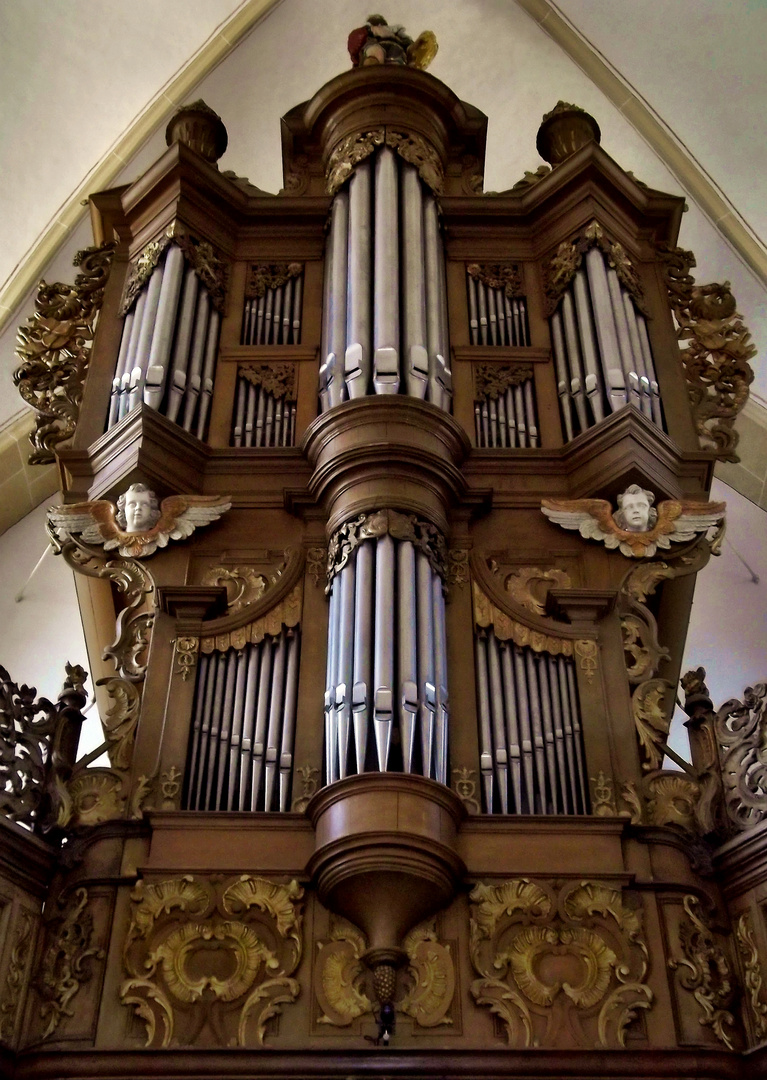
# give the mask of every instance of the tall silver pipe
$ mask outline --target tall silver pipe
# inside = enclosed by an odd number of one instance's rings
[[[197,678],[195,689],[194,709],[190,744],[191,750],[187,775],[187,796],[186,803],[187,807],[192,807],[196,796],[196,782],[202,737],[202,724],[205,701],[207,679],[210,657],[203,653],[199,658]]]
[[[179,299],[182,283],[184,267],[184,255],[176,245],[172,245],[167,252],[155,323],[147,365],[142,399],[151,407],[159,409],[163,398],[168,371],[168,364],[177,320]]]
[[[538,448],[538,432],[536,420],[533,393],[533,387],[532,380],[529,379],[524,382],[522,389],[524,398],[529,445],[534,448]]]
[[[404,772],[413,772],[413,756],[419,705],[418,693],[417,594],[415,549],[409,541],[397,541],[397,581],[398,615],[397,628],[399,635],[399,720]]]
[[[373,335],[374,357],[374,386],[376,393],[397,393],[399,389],[399,352],[400,332],[399,315],[400,293],[399,270],[398,173],[397,159],[391,147],[382,146],[376,157],[375,170],[374,310],[374,330]]]
[[[266,303],[266,292],[258,298],[256,309],[253,344],[265,344],[264,331],[265,305]]]
[[[427,346],[425,258],[423,204],[421,182],[414,166],[403,162],[401,166],[400,188],[402,213],[401,218],[402,225],[400,238],[402,274],[403,342],[405,373],[405,383],[408,395],[423,399],[427,397],[429,370],[429,362]]]
[[[615,269],[608,266],[606,271],[611,302],[618,339],[621,360],[627,392],[627,398],[629,402],[639,409],[640,405],[639,396],[640,392],[637,369],[638,365],[631,346],[631,341],[622,292],[622,288]]]
[[[602,409],[600,389],[597,372],[593,371],[585,371],[581,352],[578,328],[576,323],[575,310],[570,289],[567,289],[562,299],[562,311],[569,362],[572,374],[578,380],[579,392],[589,402],[594,418],[602,418]],[[585,412],[579,409],[579,416],[583,428]]]
[[[349,181],[349,278],[346,345],[344,365],[344,374],[349,398],[356,398],[367,395],[371,376],[372,315],[371,310],[371,259],[373,244],[371,214],[372,204],[371,175],[371,162],[367,160],[358,165]]]
[[[617,334],[603,255],[599,248],[591,248],[586,254],[586,267],[603,370],[609,403],[612,411],[616,411],[627,403],[627,393]]]
[[[567,681],[566,664],[564,658],[550,658],[550,670],[552,681],[556,678],[558,682],[561,704],[566,748],[568,761],[568,773],[573,802],[573,812],[578,813],[583,812],[579,796],[578,771],[578,762],[575,747],[575,734],[573,726],[573,715]]]
[[[508,431],[505,402],[505,396],[502,392],[497,399],[497,423],[498,427],[497,438],[497,444],[504,449],[507,445]]]
[[[160,297],[164,270],[164,265],[160,264],[154,270],[150,278],[146,294],[146,306],[141,324],[134,361],[134,365],[130,374],[130,382],[128,411],[131,411],[138,406],[142,399],[143,384],[145,377]]]
[[[135,307],[125,317],[118,356],[110,399],[110,406],[107,429],[111,428],[118,422],[120,414],[120,396],[123,377],[128,369],[128,356],[135,317]]]
[[[496,310],[496,290],[488,286],[487,291],[488,318],[489,334],[489,343],[495,345],[499,345],[498,334],[498,318]]]
[[[283,398],[275,399],[274,420],[274,445],[278,446],[282,445],[283,439]]]
[[[387,771],[393,718],[394,655],[393,648],[395,628],[394,615],[395,554],[393,538],[387,535],[376,539],[375,596],[374,683],[375,687],[374,710],[374,729],[379,771]]]
[[[302,295],[303,278],[300,274],[296,279],[293,297],[292,312],[292,340],[294,344],[299,344],[301,340]]]
[[[274,299],[274,291],[270,286],[265,293],[265,303],[263,329],[263,344],[273,344],[272,335],[273,326],[272,315]]]
[[[517,698],[512,665],[512,647],[506,640],[499,643],[505,706],[506,737],[513,798],[513,808],[515,813],[522,813],[522,745],[519,727]]]
[[[280,344],[280,332],[282,320],[282,308],[283,290],[281,287],[274,290],[273,309],[273,314],[272,318],[273,326],[273,330],[271,340],[272,344]]]
[[[467,277],[469,308],[469,320],[471,344],[476,345],[480,344],[479,335],[479,322],[477,292],[478,283],[473,276],[469,275]]]
[[[337,664],[335,676],[335,725],[337,734],[338,758],[333,774],[340,779],[346,778],[351,726],[351,707],[355,618],[356,559],[352,558],[342,569],[338,576],[340,591],[339,637],[337,651]]]
[[[443,327],[443,311],[445,300],[443,289],[443,256],[439,228],[437,204],[432,194],[425,194],[423,212],[426,301],[427,342],[429,371],[429,386],[428,397],[430,401],[447,410],[450,402],[445,400],[445,390],[440,375],[438,357],[446,358],[447,354],[447,342]]]
[[[508,296],[504,295],[504,306],[506,318],[507,329],[510,345],[515,346],[520,346],[519,321],[519,310],[517,305],[513,305],[511,300]]]
[[[552,705],[550,688],[548,678],[547,655],[536,653],[534,660],[537,675],[545,748],[546,771],[549,784],[550,800],[550,813],[557,813],[561,811],[562,807],[559,794],[559,775],[557,765]]]
[[[356,553],[357,573],[356,582],[352,706],[356,765],[357,774],[364,772],[370,715],[372,679],[373,633],[374,546],[372,542],[364,542],[358,548]]]
[[[170,385],[166,416],[175,423],[186,391],[191,344],[195,323],[198,289],[198,277],[191,266],[186,269],[184,277],[181,301],[171,362]]]
[[[524,403],[523,389],[521,385],[514,385],[513,391],[515,410],[517,421],[517,434],[520,447],[528,447],[528,435],[526,421],[526,413]]]
[[[552,342],[557,380],[557,387],[560,404],[560,410],[565,427],[566,441],[571,441],[574,433],[572,411],[572,400],[570,392],[570,379],[565,348],[561,313],[555,310],[551,318]]]
[[[541,713],[540,700],[532,651],[528,649],[525,652],[525,665],[527,681],[527,691],[530,713],[536,774],[538,802],[538,812],[546,814],[547,810],[547,799],[545,745]]]
[[[285,695],[284,718],[279,763],[279,808],[281,812],[287,811],[292,774],[293,748],[294,744],[297,706],[300,638],[298,629],[288,629],[286,633],[288,638],[288,655],[285,685]]]
[[[435,736],[435,778],[439,783],[447,784],[448,737],[449,706],[447,678],[447,652],[444,593],[441,579],[438,574],[432,572],[432,603],[434,634],[435,677],[436,695]]]
[[[506,389],[505,398],[505,404],[507,423],[507,442],[509,447],[516,447],[517,443],[517,426],[512,387]],[[569,397],[568,400],[568,416],[569,414]]]
[[[261,647],[261,665],[255,727],[251,759],[252,780],[250,810],[257,810],[260,797],[261,781],[263,770],[270,698],[272,685],[272,672],[274,641],[271,637],[264,637]]]
[[[489,444],[491,448],[495,448],[498,444],[498,423],[497,400],[490,397],[487,403],[488,407],[490,438]]]
[[[650,381],[652,410],[652,417],[657,426],[664,430],[659,387],[655,373],[654,364],[646,322],[643,316],[637,312],[636,318],[647,375]]]
[[[198,809],[206,810],[211,809],[215,779],[217,772],[217,762],[220,746],[219,733],[226,692],[228,658],[226,654],[219,652],[217,658],[217,666],[215,687],[207,734],[207,756],[203,763],[203,773],[201,787],[201,799]]]
[[[194,330],[192,338],[186,388],[184,400],[184,411],[182,426],[186,431],[191,431],[200,391],[201,377],[206,343],[210,309],[210,302],[207,290],[203,288],[198,291]]]
[[[246,403],[250,384],[240,376],[237,381],[234,423],[232,435],[232,445],[240,448],[243,444],[245,415]]]
[[[560,700],[560,691],[556,665],[553,656],[547,655],[541,659],[542,671],[546,664],[546,680],[551,706],[557,764],[557,769],[563,801],[563,811],[568,814],[573,812],[574,782],[574,775],[570,772],[565,741],[565,731]]]
[[[567,663],[563,662],[566,672],[569,695],[576,755],[577,772],[576,773],[581,804],[583,814],[588,812],[588,798],[584,767],[582,743],[582,735],[577,693],[575,683],[574,670],[572,662]]]
[[[332,318],[331,313],[334,253],[333,248],[333,233],[331,229],[326,242],[325,253],[323,288],[323,309],[321,333],[319,383],[319,393],[322,412],[327,411],[331,406],[329,386],[333,378],[338,377],[335,367],[335,357],[331,355],[330,348]]]
[[[506,815],[509,811],[508,798],[508,756],[505,727],[504,704],[498,643],[492,629],[488,634],[486,648],[489,673],[490,705],[494,754],[494,766],[502,813]]]
[[[213,810],[226,809],[228,805],[228,800],[222,808],[222,799],[224,795],[224,787],[229,760],[231,730],[237,681],[237,669],[240,657],[238,650],[230,649],[227,656],[224,702],[221,716],[219,722],[219,741],[218,761],[216,775],[215,796],[213,800],[209,800],[208,808]]]
[[[251,776],[251,769],[250,765],[254,738],[256,707],[259,684],[261,645],[253,643],[249,649],[246,682],[246,690],[243,711],[243,720],[240,747],[238,808],[241,812],[250,808],[249,787]]]
[[[493,813],[493,761],[487,657],[488,635],[484,628],[478,628],[475,637],[475,659],[479,713],[480,757],[480,772],[486,812]]]
[[[329,600],[327,667],[325,699],[324,698],[326,774],[327,783],[331,783],[338,779],[336,773],[337,751],[337,734],[335,704],[335,691],[338,648],[339,644],[340,585],[337,574],[332,581]]]
[[[262,392],[261,396],[266,402],[265,417],[263,431],[263,446],[271,446],[273,442],[274,403],[274,399],[271,394],[266,393],[262,387]]]
[[[652,420],[652,392],[646,367],[637,324],[637,315],[631,295],[626,291],[622,289],[622,295],[627,325],[631,342],[631,348],[635,363],[638,380],[639,407],[648,418]]]
[[[263,446],[267,445],[265,438],[266,393],[261,386],[257,390],[257,400],[255,430],[253,446]]]
[[[514,646],[514,667],[520,727],[522,742],[522,757],[527,803],[527,811],[530,815],[535,813],[535,794],[534,765],[535,751],[530,719],[529,696],[527,690],[527,678],[524,653],[522,649]]]
[[[276,639],[270,691],[269,719],[264,759],[265,784],[264,810],[268,812],[273,808],[279,765],[279,754],[284,723],[285,692],[286,642],[285,634],[281,632]]]
[[[577,269],[572,285],[578,324],[578,337],[583,357],[585,372],[585,389],[595,421],[599,423],[604,417],[599,358],[589,297],[586,275],[583,269]]]
[[[208,414],[212,398],[220,320],[219,312],[214,309],[210,313],[207,332],[204,365],[201,378],[199,411],[196,429],[197,439],[204,440]]]
[[[488,345],[488,326],[487,311],[486,292],[484,282],[477,280],[478,315],[480,344],[484,345]]]
[[[207,677],[201,721],[199,752],[190,803],[190,809],[203,809],[203,791],[205,775],[205,769],[210,743],[210,732],[214,707],[214,698],[219,672],[219,664],[220,654],[214,653],[209,656]]]

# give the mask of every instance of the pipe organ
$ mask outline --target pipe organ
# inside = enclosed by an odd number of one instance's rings
[[[221,120],[199,101],[170,122],[167,151],[136,184],[91,196],[96,245],[79,256],[75,286],[50,286],[23,331],[18,387],[41,411],[35,460],[57,459],[64,501],[49,513],[53,550],[76,571],[104,745],[77,757],[86,673],[72,668],[59,702],[38,701],[4,677],[0,714],[0,1069],[15,1079],[148,1076],[425,1076],[755,1076],[764,1073],[767,867],[756,794],[746,817],[733,810],[765,726],[758,694],[717,720],[698,671],[684,676],[692,757],[663,768],[695,576],[715,549],[725,506],[707,501],[715,460],[734,457],[733,400],[745,401],[752,351],[727,285],[696,285],[691,254],[677,245],[684,199],[642,186],[607,155],[589,114],[562,102],[543,119],[537,145],[549,164],[501,193],[482,193],[487,118],[422,69],[436,44],[373,17],[349,39],[354,66],[283,117],[284,190],[271,196],[216,165],[227,141]],[[40,364],[58,362],[51,340],[78,357],[65,407],[39,381]],[[55,290],[66,289],[67,321],[51,317]]]

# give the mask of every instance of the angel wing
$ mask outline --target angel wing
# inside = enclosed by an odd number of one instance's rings
[[[604,541],[607,547],[618,547],[619,540],[615,533],[617,528],[613,521],[611,508],[608,501],[600,499],[560,500],[554,499],[543,499],[541,509],[550,520],[566,529],[578,530],[584,538]]]
[[[89,502],[57,506],[48,508],[48,518],[59,540],[68,540],[72,534],[79,534],[86,543],[115,547],[123,534],[116,522],[116,507],[108,500],[94,500]]]
[[[685,541],[693,539],[697,533],[703,532],[720,524],[725,515],[726,502],[714,502],[700,503],[685,501],[681,503],[681,514],[674,520],[674,533],[670,539],[677,541]]]
[[[189,536],[199,527],[203,527],[217,520],[231,507],[231,500],[227,497],[215,495],[211,496],[175,495],[163,500],[161,504],[161,516],[156,526],[158,532],[157,545],[165,547],[169,539],[183,539]]]

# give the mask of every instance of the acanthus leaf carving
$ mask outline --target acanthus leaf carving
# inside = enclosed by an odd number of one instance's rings
[[[250,362],[238,365],[238,375],[253,385],[261,387],[276,399],[284,398],[290,401],[296,401],[296,365],[288,362],[270,362],[256,363]]]
[[[485,264],[471,263],[466,266],[467,273],[476,280],[480,281],[490,288],[501,290],[511,299],[523,296],[522,276],[518,265],[510,263],[489,263]]]
[[[139,294],[168,248],[172,243],[179,247],[188,263],[195,271],[200,280],[207,290],[212,304],[218,312],[224,311],[229,272],[229,264],[209,241],[198,238],[179,221],[174,221],[162,236],[146,245],[132,262],[126,279],[120,311],[121,316],[126,315],[136,301]]]
[[[205,636],[200,639],[200,651],[205,654],[209,654],[216,650],[224,653],[228,648],[243,649],[249,642],[260,643],[266,635],[277,636],[285,625],[289,631],[299,625],[301,619],[303,596],[302,582],[299,581],[291,591],[266,612],[249,623],[232,630],[214,635]]]
[[[22,362],[12,375],[22,399],[36,412],[35,429],[29,436],[33,451],[29,458],[30,465],[54,462],[56,448],[75,434],[96,325],[116,245],[110,242],[77,253],[73,264],[82,270],[72,286],[57,282],[49,285],[42,281],[39,286],[34,313],[18,331],[17,354]]]
[[[416,167],[421,178],[435,194],[441,194],[444,180],[444,170],[438,154],[432,145],[420,134],[399,131],[385,126],[347,135],[333,148],[326,165],[326,190],[329,195],[334,195],[351,175],[357,165],[373,154],[376,148],[384,144],[392,148],[404,160]]]
[[[409,541],[427,557],[433,571],[445,582],[447,575],[447,546],[441,531],[430,522],[419,518],[413,514],[407,514],[391,509],[382,509],[369,513],[363,513],[342,525],[333,535],[328,546],[327,563],[327,581],[326,594],[330,591],[333,578],[348,562],[359,544],[367,540],[389,535],[396,539]]]
[[[25,975],[34,941],[33,934],[37,920],[33,912],[26,908],[20,908],[13,938],[0,1007],[0,1042],[12,1047],[16,1044],[19,1015],[24,1001]]]
[[[641,912],[630,905],[620,891],[602,882],[584,881],[575,886],[565,885],[561,890],[525,879],[512,879],[499,886],[478,885],[471,894],[470,953],[474,969],[480,977],[471,984],[471,993],[479,1005],[488,1005],[504,1024],[509,1045],[552,1047],[574,1043],[582,1047],[625,1047],[628,1028],[640,1010],[650,1008],[654,996],[645,981],[648,968],[648,950],[643,938]]]
[[[546,304],[546,315],[550,316],[556,309],[563,295],[582,263],[584,254],[592,247],[599,247],[611,268],[615,270],[621,284],[631,296],[638,310],[648,315],[641,280],[628,255],[621,244],[608,238],[600,224],[593,220],[576,240],[562,243],[548,265],[545,276]]]
[[[83,984],[93,978],[93,962],[105,958],[105,951],[94,944],[93,916],[89,908],[89,896],[86,888],[80,887],[69,897],[59,897],[54,914],[47,917],[46,946],[36,982],[37,989],[42,999],[39,1014],[45,1025],[41,1038],[45,1040],[55,1032],[64,1019],[75,1015],[71,1003]]]
[[[740,915],[735,926],[735,935],[743,967],[745,988],[748,994],[748,1010],[757,1042],[763,1042],[767,1037],[767,1006],[762,991],[764,978],[758,950],[755,942],[753,925],[750,911],[744,911]]]
[[[520,647],[528,646],[536,652],[546,652],[553,655],[574,656],[574,642],[570,639],[562,638],[536,630],[513,619],[494,604],[475,581],[472,581],[475,624],[481,628],[492,627],[498,640],[505,641],[511,640]]]
[[[281,287],[291,280],[301,275],[304,268],[302,263],[294,262],[280,262],[282,263],[252,264],[249,269],[245,290],[245,299],[253,299],[265,296],[268,289],[276,289]]]
[[[537,615],[544,616],[546,612],[546,599],[551,588],[568,589],[572,587],[572,582],[568,572],[556,567],[544,568],[536,566],[520,566],[504,578],[504,587],[506,591],[516,603]]]
[[[746,402],[754,373],[748,361],[757,354],[750,335],[736,309],[736,302],[729,288],[729,282],[697,285],[689,270],[696,265],[692,252],[660,243],[657,248],[662,263],[670,304],[678,326],[677,337],[687,346],[680,349],[680,359],[688,386],[688,392],[700,445],[705,450],[714,452],[721,460],[737,462],[736,448],[739,436],[732,425]]]
[[[533,370],[532,365],[523,363],[501,364],[493,363],[476,363],[472,365],[474,384],[474,396],[476,401],[496,400],[510,388],[521,385],[533,377]]]

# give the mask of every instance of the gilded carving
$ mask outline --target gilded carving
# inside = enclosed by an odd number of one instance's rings
[[[406,514],[390,509],[383,509],[370,513],[362,513],[336,530],[329,543],[327,559],[327,584],[326,593],[330,591],[333,578],[349,561],[353,553],[362,541],[388,535],[397,539],[410,541],[417,549],[426,555],[433,570],[445,581],[447,576],[447,548],[444,537],[436,526],[411,514]]]
[[[514,602],[537,615],[544,616],[546,612],[546,599],[550,590],[554,588],[569,589],[572,585],[571,579],[567,572],[558,568],[546,569],[534,566],[522,566],[506,576],[503,586]]]
[[[471,961],[479,977],[470,985],[477,1004],[488,1006],[504,1025],[509,1045],[520,1047],[625,1047],[628,1028],[639,1009],[649,1009],[654,996],[646,983],[648,952],[642,934],[641,913],[629,905],[620,891],[602,883],[587,881],[557,889],[519,877],[494,886],[478,884],[471,894],[470,941]]]
[[[395,150],[401,158],[416,167],[421,178],[436,194],[441,194],[444,177],[444,172],[440,158],[435,149],[420,134],[401,132],[388,128],[380,127],[345,136],[334,148],[329,157],[326,169],[326,190],[329,195],[334,195],[350,176],[357,164],[369,157],[377,147],[385,144]]]
[[[245,299],[259,298],[265,295],[268,289],[279,289],[289,281],[301,275],[304,268],[302,263],[293,262],[289,263],[255,264],[250,266],[245,289]]]
[[[581,265],[584,254],[592,247],[599,247],[610,267],[614,269],[623,287],[632,297],[638,309],[647,315],[641,280],[622,245],[609,239],[598,222],[592,221],[580,237],[571,242],[563,242],[550,262],[545,274],[546,304],[546,314],[551,315],[556,309],[564,293]]]
[[[138,777],[136,781],[130,797],[130,815],[131,819],[136,820],[140,819],[145,811],[152,809],[146,802],[152,791],[152,787],[154,776],[150,777],[143,774]]]
[[[60,815],[58,824],[74,827],[92,826],[107,820],[119,818],[124,814],[125,800],[122,794],[123,784],[122,778],[109,770],[95,768],[81,770],[67,783],[67,792],[70,805],[66,809],[66,815]]]
[[[762,993],[763,981],[763,972],[755,940],[750,912],[744,911],[738,918],[735,928],[735,935],[743,967],[745,988],[748,995],[748,1011],[753,1027],[757,1042],[763,1042],[767,1037],[767,1004]]]
[[[643,755],[642,768],[648,771],[659,769],[663,759],[671,721],[665,702],[669,686],[668,681],[658,678],[646,679],[635,689],[632,696],[632,709],[635,725]]]
[[[188,875],[156,883],[139,881],[132,894],[134,909],[122,954],[127,977],[119,988],[122,1003],[133,1007],[146,1026],[146,1046],[194,1045],[264,1045],[268,1020],[281,1012],[280,1004],[294,1002],[300,987],[293,975],[300,959],[303,889],[294,881],[286,885],[247,875],[225,886],[199,881]]]
[[[454,1023],[452,1018],[447,1015],[453,1000],[455,989],[455,971],[450,945],[439,942],[433,919],[419,925],[409,932],[402,945],[410,960],[407,973],[410,984],[405,996],[398,1004],[398,1010],[414,1019],[421,1028],[431,1028]]]
[[[111,705],[102,721],[110,763],[114,769],[126,770],[130,767],[141,701],[140,689],[133,683],[121,678],[105,678],[97,681],[96,685],[105,687],[110,699]]]
[[[601,499],[586,499],[568,500],[544,498],[541,505],[542,513],[563,529],[576,530],[585,538],[603,542],[608,549],[617,549],[628,557],[640,558],[653,556],[658,549],[668,549],[672,542],[689,542],[717,527],[722,527],[726,503],[665,500],[653,508],[654,494],[632,484],[618,499],[620,508],[614,515],[609,501]]]
[[[492,363],[476,363],[472,365],[474,384],[474,395],[476,401],[495,400],[506,392],[509,388],[521,385],[533,377],[532,365],[521,363],[499,365]]]
[[[67,542],[77,533],[84,543],[104,547],[105,551],[117,549],[118,554],[126,558],[144,558],[167,546],[169,541],[186,539],[198,528],[206,526],[219,519],[231,506],[231,501],[224,496],[173,495],[163,499],[159,506],[153,492],[144,485],[133,484],[116,504],[108,500],[96,500],[48,508],[48,518],[51,529],[59,542]],[[135,494],[136,498],[144,497],[146,509],[142,506],[137,510],[125,498]]]
[[[473,591],[474,619],[477,626],[485,628],[493,627],[496,638],[503,641],[511,640],[520,647],[528,646],[536,652],[546,652],[554,655],[573,656],[574,644],[572,640],[558,637],[535,630],[513,619],[491,602],[474,580]]]
[[[574,642],[574,651],[575,655],[578,660],[579,666],[587,683],[592,684],[598,668],[598,649],[597,644],[594,640],[586,639],[579,639]]]
[[[678,959],[670,959],[667,964],[671,970],[679,970],[679,984],[693,994],[702,1014],[699,1018],[700,1025],[711,1029],[717,1039],[729,1049],[733,1049],[732,1031],[735,1027],[735,1018],[728,1009],[735,996],[736,986],[730,964],[725,954],[717,943],[712,930],[707,924],[699,897],[690,894],[684,897],[683,905],[687,918],[680,922],[678,933],[683,956]]]
[[[271,579],[251,566],[240,566],[230,567],[218,566],[209,568],[204,574],[201,583],[205,585],[224,586],[227,590],[227,614],[235,614],[262,598],[265,592],[280,576],[279,570]]]
[[[321,1010],[317,1023],[345,1028],[360,1016],[372,1012],[372,1003],[365,991],[365,971],[361,958],[366,949],[365,936],[352,924],[339,916],[331,916],[329,941],[317,941],[315,993]]]
[[[476,790],[477,782],[475,769],[471,769],[465,766],[453,768],[454,783],[453,787],[469,813],[474,814],[481,814],[481,806],[476,797]]]
[[[723,460],[738,462],[736,450],[738,434],[732,425],[748,398],[748,388],[754,377],[749,361],[757,352],[736,308],[736,302],[729,288],[729,282],[697,285],[689,271],[697,264],[691,252],[661,244],[657,248],[662,263],[670,302],[678,327],[677,336],[685,345],[680,354],[700,445],[705,450],[713,451]]]
[[[509,263],[485,264],[472,263],[467,265],[466,269],[468,274],[476,280],[483,282],[488,287],[501,290],[510,298],[520,297],[524,295],[520,270],[518,265]]]
[[[42,1002],[38,1013],[45,1024],[41,1039],[48,1039],[64,1019],[76,1015],[70,1005],[82,985],[93,977],[93,961],[104,959],[105,951],[94,944],[93,916],[88,907],[89,899],[87,889],[81,886],[67,899],[59,898],[57,905],[61,913],[47,919],[46,947],[43,952],[36,983]]]
[[[597,777],[591,777],[592,791],[592,813],[596,816],[617,816],[617,810],[614,793],[613,779],[600,770]]]
[[[292,806],[292,811],[296,813],[302,813],[307,807],[309,802],[319,787],[319,769],[308,764],[297,768],[295,771],[296,778],[300,777],[301,787],[301,793],[294,800]]]
[[[33,932],[36,920],[34,914],[26,908],[21,908],[13,937],[0,1010],[0,1042],[13,1047],[16,1039],[16,1028],[22,1003],[24,999],[25,973],[30,952],[33,945]]]
[[[290,401],[295,401],[296,395],[296,364],[283,362],[248,363],[238,365],[238,374],[254,386],[260,386],[273,397],[277,399],[285,398]]]
[[[33,450],[29,458],[30,465],[53,462],[55,449],[73,436],[77,425],[96,324],[116,245],[110,242],[77,253],[73,264],[82,268],[73,285],[40,282],[33,314],[18,331],[17,354],[22,364],[13,372],[13,380],[22,398],[36,413],[35,430],[29,435]]]
[[[180,637],[175,640],[176,659],[177,667],[175,673],[179,675],[184,682],[188,681],[195,669],[197,664],[199,645],[199,639],[194,637]]]
[[[307,550],[306,555],[306,572],[311,579],[315,587],[319,587],[322,582],[326,579],[327,569],[327,550],[323,547],[312,547]]]
[[[159,787],[162,798],[162,809],[167,810],[178,809],[179,796],[183,774],[177,767],[173,766],[168,770],[163,772],[160,776]]]
[[[260,643],[266,635],[277,636],[285,625],[288,629],[300,624],[302,608],[302,584],[299,582],[288,595],[278,602],[270,610],[246,625],[214,636],[205,636],[200,639],[200,649],[202,653],[209,654],[215,651],[225,652],[228,648],[243,649],[247,643]]]
[[[552,172],[551,166],[545,164],[541,164],[533,171],[525,170],[522,178],[514,184],[511,190],[517,192],[525,191],[534,186],[547,176]]]
[[[173,242],[180,248],[187,262],[195,271],[208,292],[212,304],[219,313],[224,310],[229,271],[229,265],[209,242],[196,237],[180,221],[174,221],[162,236],[148,244],[132,262],[127,275],[119,314],[123,316],[128,313],[166,250]]]
[[[745,689],[742,701],[733,699],[725,703],[716,714],[714,722],[715,737],[719,750],[725,809],[730,821],[739,829],[755,826],[767,818],[765,795],[767,791],[767,684],[760,683]]]

